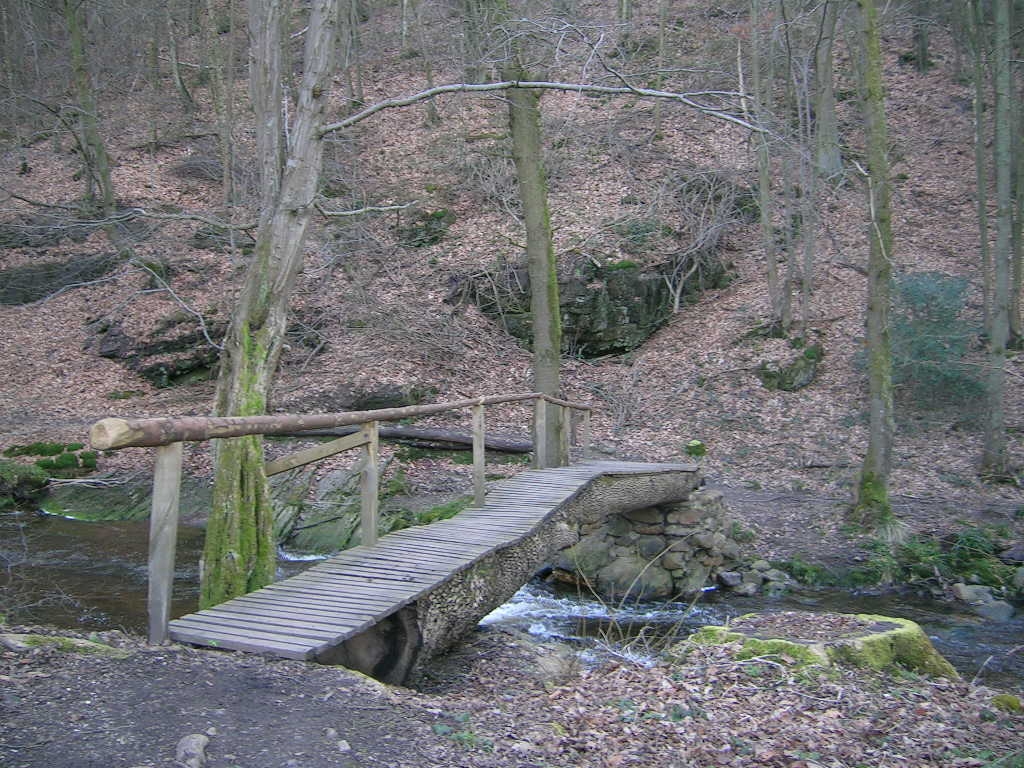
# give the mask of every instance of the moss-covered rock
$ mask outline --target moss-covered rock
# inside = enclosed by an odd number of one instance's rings
[[[799,390],[809,385],[816,375],[819,364],[824,356],[823,347],[819,344],[813,344],[801,350],[795,357],[785,362],[762,362],[758,369],[757,374],[765,388],[772,390],[780,390],[790,392]]]
[[[18,506],[34,504],[41,498],[49,481],[49,477],[43,469],[34,465],[28,465],[17,462],[0,459],[0,510]]]
[[[67,653],[74,653],[101,656],[109,658],[125,658],[132,655],[130,651],[90,640],[80,638],[57,635],[25,634],[6,633],[0,635],[0,646],[17,653],[24,653],[40,648],[52,648]]]
[[[1018,697],[1013,694],[996,694],[991,700],[992,706],[998,709],[1011,714],[1019,714],[1024,712],[1024,707]]]
[[[122,521],[146,519],[150,514],[152,503],[152,478],[146,475],[108,485],[100,483],[95,485],[67,484],[54,487],[40,505],[45,513],[89,521]],[[180,495],[180,515],[182,519],[204,518],[208,515],[212,500],[212,490],[207,482],[186,476],[182,480]]]
[[[919,625],[909,619],[866,614],[832,616],[858,622],[864,628],[855,632],[845,632],[840,636],[827,639],[792,637],[769,637],[754,628],[743,627],[744,620],[757,616],[741,617],[736,626],[705,626],[688,638],[687,643],[703,645],[739,644],[736,659],[747,659],[768,655],[779,656],[797,665],[815,664],[826,665],[833,663],[879,670],[897,666],[936,677],[958,678],[958,674],[951,664],[934,649],[931,642]],[[800,635],[799,630],[794,630],[791,635]],[[677,646],[678,655],[684,655]]]

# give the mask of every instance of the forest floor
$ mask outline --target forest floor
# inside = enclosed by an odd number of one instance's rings
[[[0,653],[0,763],[7,768],[148,768],[190,765],[177,746],[185,736],[202,736],[208,768],[454,768],[609,768],[621,766],[759,766],[784,768],[943,766],[1019,766],[1024,758],[1024,713],[1008,713],[993,703],[994,690],[965,682],[841,668],[791,668],[784,657],[735,661],[725,647],[690,648],[685,663],[646,666],[625,662],[587,667],[564,649],[536,646],[502,630],[480,630],[431,669],[430,682],[419,690],[385,686],[342,668],[177,646],[154,647],[112,631],[91,636],[128,652],[124,659],[69,652],[50,646]]]
[[[694,652],[685,665],[581,667],[495,630],[479,632],[437,668],[438,679],[422,692],[383,687],[345,670],[178,647],[150,648],[136,638],[108,636],[134,653],[122,660],[44,650],[0,653],[0,765],[13,767],[174,766],[176,743],[187,734],[210,732],[210,768],[365,766],[826,766],[991,765],[993,758],[1024,750],[1024,719],[994,709],[986,687],[907,676],[833,670],[817,676],[770,662],[737,664],[719,649]],[[620,459],[679,460],[692,437],[709,445],[703,466],[741,524],[754,531],[750,554],[844,566],[863,558],[869,538],[848,529],[845,510],[867,439],[862,363],[866,248],[864,180],[853,171],[824,194],[808,321],[827,354],[813,383],[798,392],[768,391],[755,376],[760,365],[793,356],[789,342],[752,334],[769,316],[764,260],[755,225],[737,226],[722,243],[735,279],[687,304],[639,349],[621,357],[564,360],[565,396],[596,403],[594,433],[599,449]],[[457,219],[438,244],[414,249],[399,244],[397,219],[383,216],[348,227],[324,222],[312,233],[294,304],[300,332],[290,335],[271,405],[277,412],[330,412],[351,388],[425,388],[437,401],[531,389],[529,352],[474,309],[445,303],[453,283],[470,273],[520,259],[520,223],[508,210],[511,181],[497,141],[508,121],[501,101],[439,101],[442,123],[425,127],[420,110],[395,110],[331,146],[325,178],[356,190],[337,205],[420,201],[424,210],[450,209]],[[194,310],[211,322],[227,316],[246,264],[243,255],[195,246],[196,221],[157,220],[117,272],[26,305],[0,305],[0,448],[39,440],[84,441],[90,423],[107,416],[206,415],[213,400],[208,382],[158,389],[123,362],[98,355],[98,328],[115,324],[138,339]],[[581,251],[621,260],[610,226],[650,216],[664,184],[699,169],[750,184],[757,176],[746,136],[693,115],[670,112],[656,142],[642,102],[601,103],[564,93],[544,99],[553,225],[560,258]],[[936,66],[922,74],[898,60],[910,37],[894,28],[886,39],[897,271],[947,275],[970,288],[960,318],[976,328],[980,310],[970,90],[957,78],[949,40],[935,33]],[[945,405],[902,391],[892,484],[897,515],[914,531],[943,536],[971,523],[999,524],[1022,537],[1024,494],[1019,486],[987,484],[976,475],[982,440],[977,399]],[[209,104],[183,119],[159,92],[149,102],[128,91],[104,108],[119,198],[150,211],[216,212],[222,193],[216,180],[176,175],[187,162],[216,160],[211,142],[189,138],[216,131]],[[82,193],[70,141],[54,137],[0,155],[4,220],[48,210],[24,201],[70,206]],[[366,29],[367,100],[415,92],[423,85],[418,62],[398,55],[394,19]],[[110,251],[111,244],[99,230],[83,240],[0,251],[0,269],[73,260]],[[1010,359],[1006,406],[1009,454],[1019,464],[1024,450],[1024,355]],[[693,46],[734,38],[699,2],[687,2],[679,13]],[[405,468],[413,493],[435,494],[457,490],[449,474],[424,461]],[[114,474],[151,466],[151,451],[130,449],[99,457],[101,471]],[[528,413],[495,409],[487,428],[522,435]],[[860,122],[852,101],[840,105],[842,126],[856,157]],[[208,450],[189,445],[185,469],[200,478],[211,474]],[[161,288],[140,264],[166,265],[171,284]],[[965,365],[982,369],[985,359],[974,335]],[[852,66],[840,60],[839,86],[853,93]],[[147,146],[156,125],[166,142],[155,150]],[[253,150],[238,138],[242,172]],[[311,349],[298,341],[307,330],[319,340]],[[462,426],[440,418],[425,425]]]

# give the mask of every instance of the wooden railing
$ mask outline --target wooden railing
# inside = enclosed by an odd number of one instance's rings
[[[161,643],[167,640],[178,522],[183,443],[250,435],[276,435],[357,425],[360,431],[264,464],[267,477],[355,448],[362,448],[360,478],[362,543],[368,545],[376,544],[379,514],[379,423],[470,408],[472,415],[472,436],[474,505],[483,505],[485,492],[485,406],[526,401],[534,402],[534,466],[544,468],[552,465],[554,458],[547,455],[548,435],[547,403],[563,409],[558,439],[562,455],[569,456],[569,446],[578,432],[584,458],[590,456],[591,406],[535,393],[493,396],[425,405],[352,412],[307,415],[285,414],[245,417],[173,417],[142,419],[107,418],[94,424],[89,434],[93,449],[102,450],[139,447],[157,447],[150,524],[148,606],[150,643]],[[583,416],[578,422],[574,417],[577,412]]]

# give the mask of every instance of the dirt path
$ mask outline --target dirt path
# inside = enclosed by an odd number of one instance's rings
[[[125,658],[106,658],[45,648],[0,653],[0,764],[7,768],[152,768],[190,765],[175,758],[180,740],[194,733],[207,738],[205,768],[545,768],[685,767],[700,765],[812,768],[816,766],[985,766],[1005,755],[1024,756],[1024,715],[1005,712],[993,705],[993,691],[961,682],[840,670],[817,673],[791,669],[776,661],[734,662],[724,648],[696,648],[674,665],[644,666],[626,663],[586,668],[570,648],[532,646],[502,631],[479,631],[437,665],[427,691],[386,687],[343,669],[179,646],[148,647],[140,640],[109,632],[101,638],[132,653]]]

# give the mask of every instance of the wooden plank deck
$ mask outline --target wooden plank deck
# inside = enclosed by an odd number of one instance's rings
[[[600,475],[641,474],[694,469],[693,465],[590,461],[568,467],[526,471],[496,484],[481,507],[472,507],[449,519],[407,529],[382,537],[376,545],[355,547],[329,558],[298,575],[209,609],[171,620],[168,633],[173,640],[198,645],[271,654],[287,658],[310,659],[369,628],[423,596],[486,555],[520,541],[553,514],[559,506]]]

